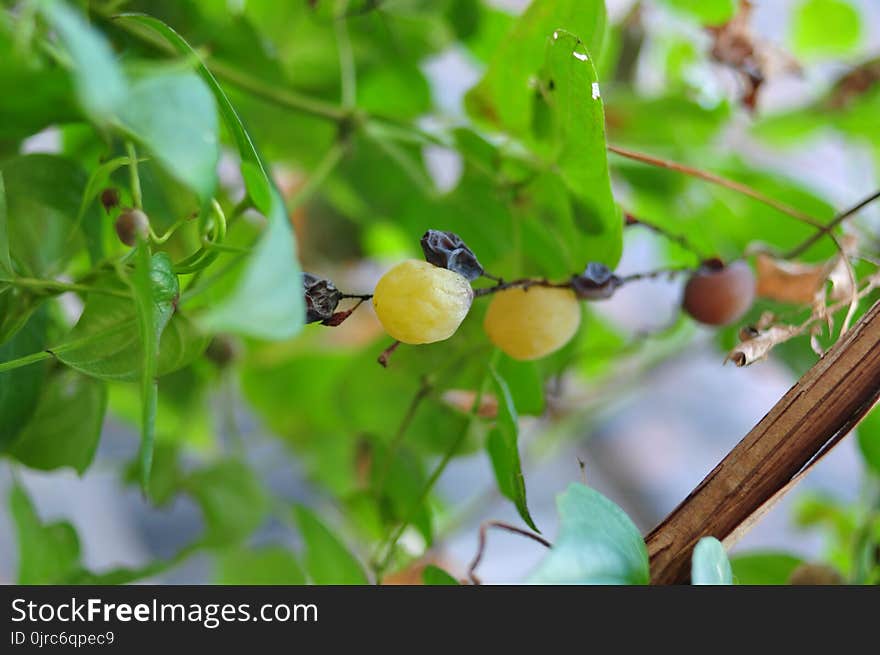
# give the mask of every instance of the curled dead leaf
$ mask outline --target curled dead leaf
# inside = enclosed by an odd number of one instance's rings
[[[766,358],[773,347],[780,343],[784,342],[803,332],[801,327],[790,325],[774,325],[766,329],[759,330],[757,336],[746,339],[731,350],[725,358],[725,363],[730,360],[738,367],[746,366]]]
[[[759,253],[756,258],[757,284],[757,293],[760,297],[780,302],[796,304],[812,304],[817,293],[821,291],[831,269],[829,263],[817,264],[807,264],[776,259],[765,253]]]

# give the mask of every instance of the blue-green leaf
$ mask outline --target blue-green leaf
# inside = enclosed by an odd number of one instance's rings
[[[98,123],[106,122],[113,118],[120,106],[125,102],[127,90],[126,80],[109,45],[102,35],[85,21],[81,15],[59,0],[44,0],[40,5],[43,14],[58,34],[73,62],[76,90],[80,104],[86,113]]]
[[[219,158],[219,127],[215,102],[210,91],[202,79],[194,73],[174,71],[149,75],[133,82],[126,102],[120,111],[120,117],[126,129],[131,132],[174,177],[194,191],[204,204],[210,199],[216,187],[216,169]]]
[[[723,546],[715,537],[703,537],[694,548],[691,565],[691,584],[696,585],[733,585],[731,566]]]
[[[647,550],[639,531],[622,509],[598,492],[580,484],[572,483],[566,491],[558,497],[557,502],[561,525],[559,534],[550,551],[529,579],[530,583],[545,584],[616,584],[621,585],[648,584],[650,575]]]

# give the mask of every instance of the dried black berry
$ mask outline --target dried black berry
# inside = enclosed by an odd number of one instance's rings
[[[219,335],[214,337],[208,345],[205,351],[205,357],[219,368],[224,368],[237,357],[237,349],[236,344],[227,336],[223,335]]]
[[[621,279],[616,275],[605,265],[597,262],[592,262],[587,264],[583,273],[572,277],[571,283],[574,291],[579,298],[589,300],[609,299],[622,283]]]
[[[136,245],[139,239],[147,239],[149,236],[149,220],[146,214],[142,211],[138,209],[129,209],[118,216],[115,222],[115,228],[120,241],[126,245],[132,246]]]
[[[436,266],[457,272],[471,282],[483,274],[484,270],[473,252],[456,233],[433,230],[428,230],[421,239],[421,245],[426,261]]]
[[[118,206],[120,202],[120,195],[117,189],[111,187],[105,189],[101,192],[100,199],[102,205],[107,213],[112,209]]]
[[[309,323],[325,321],[331,318],[343,295],[331,281],[303,272],[304,293],[306,304],[306,322]]]

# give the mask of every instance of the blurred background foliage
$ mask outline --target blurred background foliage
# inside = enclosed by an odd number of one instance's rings
[[[791,1],[772,35],[753,30],[751,8],[735,0],[613,2],[552,0],[517,3],[482,0],[185,0],[44,2],[4,2],[0,28],[0,363],[38,355],[30,365],[0,370],[0,451],[15,474],[8,505],[19,545],[18,582],[134,581],[163,575],[196,554],[211,557],[211,580],[227,583],[359,583],[406,574],[428,561],[442,564],[442,542],[472,514],[486,519],[479,498],[451,502],[434,488],[448,458],[490,457],[500,492],[525,509],[525,488],[511,488],[524,447],[532,468],[562,443],[599,429],[607,412],[668,358],[687,353],[702,332],[670,306],[668,325],[654,315],[629,323],[586,303],[581,331],[566,348],[539,362],[518,362],[494,352],[481,327],[486,304],[478,301],[454,337],[434,345],[400,348],[385,369],[375,359],[390,342],[366,304],[339,327],[302,326],[301,269],[329,278],[347,293],[370,293],[381,272],[400,259],[420,256],[418,239],[429,228],[458,232],[494,275],[565,278],[592,261],[644,270],[697,265],[700,257],[740,258],[756,242],[785,253],[816,229],[728,188],[605,151],[607,143],[711,172],[742,183],[823,222],[877,187],[880,164],[880,51],[863,6],[841,0]],[[84,471],[110,464],[120,485],[144,485],[142,502],[166,509],[187,498],[200,509],[201,527],[137,566],[88,568],[72,524],[42,519],[19,479],[28,469]],[[880,539],[880,417],[877,409],[858,430],[866,490],[857,503],[820,495],[803,500],[795,520],[828,536],[827,563],[848,582],[877,582]],[[831,134],[859,156],[865,175],[843,198],[773,164],[772,153],[803,152],[805,169],[827,166],[809,147],[814,137]],[[118,190],[121,208],[141,202],[156,234],[151,261],[118,242],[112,225],[119,208],[103,208],[99,196],[106,187]],[[733,578],[743,583],[785,583],[803,562],[798,554],[762,552],[733,558]],[[761,300],[741,323],[716,331],[718,359],[736,342],[738,329],[770,309],[796,323],[812,309]],[[876,215],[868,212],[846,224],[860,238],[857,274],[872,273],[879,252]],[[800,377],[817,359],[806,335],[775,348],[772,356]],[[657,234],[633,243],[624,213],[686,238],[691,250]],[[155,286],[166,255],[180,295],[162,305]],[[308,482],[308,492],[279,493],[271,467]],[[254,425],[274,443],[270,465],[254,462]],[[827,261],[836,251],[825,238],[801,255],[805,262]],[[550,582],[567,561],[562,549],[532,579]],[[153,466],[145,462],[125,425],[140,429]],[[98,451],[102,434],[122,432],[121,446]],[[151,357],[145,335],[166,310]],[[140,292],[129,263],[154,281]],[[573,490],[559,500],[564,526],[567,508],[581,492]],[[798,104],[784,103],[786,85],[799,85]],[[131,184],[132,150],[135,145],[140,192]],[[470,417],[470,404],[481,395],[490,406]],[[619,580],[643,582],[637,565]],[[148,14],[159,23],[117,14]],[[445,580],[434,566],[425,579]]]

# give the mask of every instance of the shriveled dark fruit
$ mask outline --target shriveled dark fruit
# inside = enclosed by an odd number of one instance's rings
[[[324,279],[309,273],[303,272],[303,279],[304,294],[306,305],[306,323],[326,321],[332,317],[343,295],[330,280]]]
[[[105,210],[108,214],[110,210],[118,206],[120,202],[120,195],[117,189],[110,187],[105,189],[101,192],[100,199],[101,203]]]
[[[754,274],[748,264],[742,261],[734,262],[726,266],[718,260],[709,260],[690,278],[685,287],[682,307],[691,317],[704,324],[717,326],[731,323],[742,317],[752,305],[754,300],[756,283]]]
[[[828,565],[815,563],[804,563],[797,567],[792,573],[789,579],[789,585],[840,585],[844,584],[844,580],[839,572]]]
[[[588,300],[597,300],[610,298],[622,283],[621,279],[617,276],[606,265],[596,262],[589,262],[582,274],[572,277],[571,286],[578,298]]]
[[[427,261],[435,266],[453,271],[472,281],[483,275],[484,270],[474,253],[456,233],[436,230],[428,230],[421,239],[421,246]]]
[[[138,209],[128,209],[120,214],[115,221],[115,228],[120,241],[126,245],[135,246],[139,239],[147,239],[149,235],[149,220],[146,214],[142,211]]]

